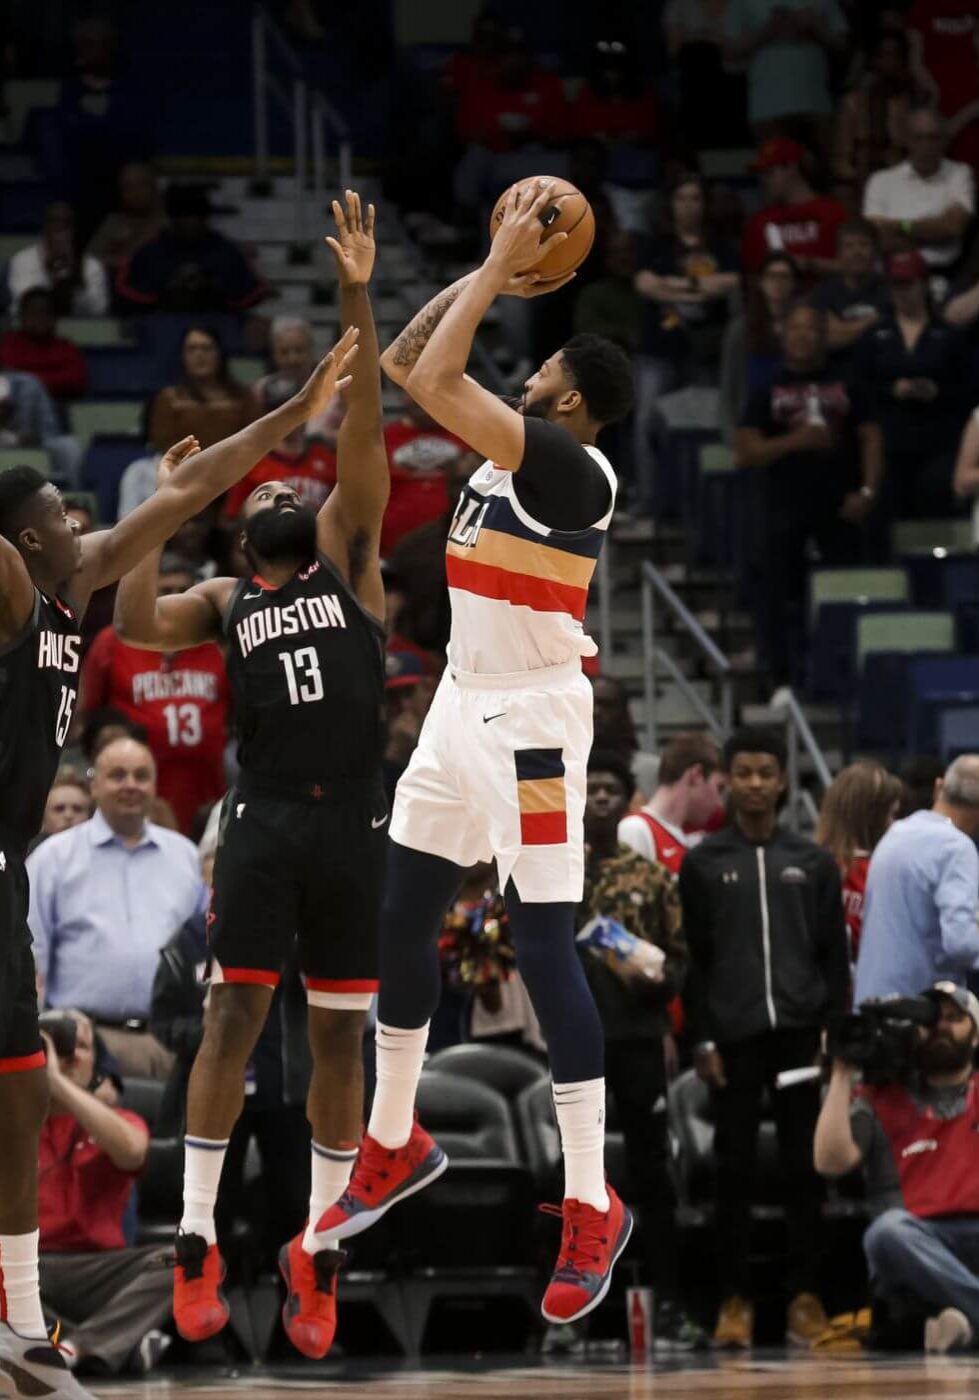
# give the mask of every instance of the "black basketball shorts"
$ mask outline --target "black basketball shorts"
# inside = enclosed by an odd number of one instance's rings
[[[212,981],[276,987],[283,962],[298,939],[299,962],[311,1003],[339,1008],[361,1006],[378,985],[378,930],[388,818],[383,792],[379,786],[341,801],[294,801],[246,795],[233,788],[225,798],[215,864],[208,933]]]
[[[21,857],[0,846],[0,1073],[10,1073],[42,1067],[46,1061],[39,1031],[35,963],[27,920],[29,904],[28,877]]]

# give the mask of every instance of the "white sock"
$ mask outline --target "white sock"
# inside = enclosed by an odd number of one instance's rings
[[[419,1029],[399,1029],[386,1026],[378,1022],[376,1028],[376,1088],[368,1129],[369,1135],[384,1146],[391,1149],[402,1147],[408,1142],[412,1130],[417,1087],[423,1065],[429,1030],[429,1022]]]
[[[38,1276],[38,1255],[39,1229],[29,1233],[14,1235],[0,1235],[0,1318],[21,1336],[33,1339],[45,1338],[47,1334],[40,1300]]]
[[[185,1141],[185,1156],[183,1198],[183,1214],[180,1224],[181,1231],[186,1234],[196,1234],[202,1236],[209,1246],[216,1243],[214,1211],[223,1166],[229,1140],[218,1141],[186,1136]]]
[[[553,1085],[553,1096],[561,1139],[565,1170],[565,1197],[587,1203],[603,1213],[609,1209],[609,1199],[606,1189],[604,1165],[605,1125],[605,1080],[599,1079]]]
[[[311,1190],[309,1216],[302,1247],[307,1253],[314,1254],[320,1250],[340,1248],[337,1237],[317,1233],[316,1225],[326,1210],[337,1201],[347,1187],[357,1156],[357,1149],[347,1150],[326,1148],[313,1141],[311,1153]]]

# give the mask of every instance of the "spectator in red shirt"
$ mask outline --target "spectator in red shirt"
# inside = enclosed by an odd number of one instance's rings
[[[222,649],[212,641],[168,656],[126,645],[109,626],[98,634],[88,652],[82,667],[82,706],[85,714],[111,706],[145,728],[147,745],[157,761],[157,793],[172,805],[181,832],[187,835],[200,808],[217,800],[225,792],[224,753],[228,735],[230,693]],[[195,583],[194,567],[177,556],[166,554],[160,564],[159,596],[183,593]]]
[[[296,491],[303,501],[318,511],[330,494],[336,482],[336,454],[322,440],[308,440],[301,425],[283,441],[279,448],[263,457],[226,495],[223,512],[225,524],[234,524],[248,496],[259,486],[270,481],[284,481]],[[296,384],[291,377],[282,374],[268,377],[262,385],[260,413],[266,413],[286,402],[296,391]]]
[[[645,85],[641,71],[633,55],[622,41],[601,39],[594,45],[589,75],[580,88],[571,108],[570,119],[571,134],[578,139],[599,138],[609,142],[627,142],[638,145],[649,145],[657,136],[658,114],[652,91]]]
[[[780,137],[763,142],[753,168],[762,176],[768,202],[749,219],[742,242],[742,264],[746,272],[758,272],[768,252],[781,250],[790,254],[801,272],[811,280],[839,269],[836,259],[837,227],[851,216],[844,205],[832,197],[817,195],[804,171],[808,156],[807,149],[793,139]]]
[[[444,515],[450,505],[445,479],[469,450],[460,439],[439,425],[405,393],[402,415],[384,428],[384,436],[391,472],[391,497],[384,517],[380,546],[382,556],[386,557],[402,537],[419,527]]]
[[[921,77],[932,87],[936,106],[948,120],[949,156],[973,166],[979,165],[979,14],[974,0],[914,0],[906,18],[912,46],[912,61]]]
[[[61,1346],[68,1362],[76,1368],[115,1374],[128,1367],[148,1371],[165,1348],[166,1340],[157,1330],[170,1313],[171,1278],[163,1253],[157,1246],[126,1248],[123,1218],[131,1199],[134,1181],[145,1164],[149,1145],[148,1125],[136,1114],[115,1106],[119,1095],[112,1082],[95,1078],[95,1043],[91,1020],[72,1010],[47,1019],[50,1032],[45,1038],[51,1104],[40,1138],[39,1167],[40,1283],[43,1306],[62,1318]]]
[[[833,855],[840,870],[851,967],[855,966],[858,954],[868,867],[873,850],[897,816],[902,793],[901,781],[876,761],[862,760],[851,764],[839,773],[824,794],[815,840]]]
[[[18,303],[18,330],[7,332],[0,340],[0,367],[34,374],[54,399],[74,398],[84,393],[88,383],[88,367],[80,350],[69,340],[56,334],[56,316],[53,296],[46,288],[36,287],[24,292]]]

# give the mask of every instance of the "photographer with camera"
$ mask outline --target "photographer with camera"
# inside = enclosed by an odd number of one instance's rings
[[[832,1179],[863,1166],[868,1203],[874,1218],[862,1240],[875,1297],[912,1305],[926,1315],[925,1350],[940,1353],[972,1347],[979,1336],[979,1080],[973,1061],[979,1041],[979,1001],[970,991],[942,980],[925,992],[931,1014],[920,1014],[911,1000],[872,1003],[831,1035],[832,1075],[814,1135],[815,1170]],[[864,1082],[854,1089],[854,1075],[862,1069]]]
[[[145,1122],[134,1113],[110,1105],[117,1095],[108,1081],[100,1082],[95,1073],[95,1037],[91,1020],[75,1010],[47,1014],[40,1022],[47,1056],[50,1108],[42,1129],[39,1150],[40,1291],[44,1308],[62,1319],[61,1347],[68,1364],[104,1374],[116,1374],[128,1364],[142,1372],[153,1366],[168,1343],[157,1330],[169,1315],[171,1276],[159,1247],[126,1248],[123,1223],[135,1180],[145,1164],[150,1138]]]

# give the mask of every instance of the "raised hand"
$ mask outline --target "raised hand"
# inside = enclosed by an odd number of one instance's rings
[[[337,227],[337,237],[326,237],[325,241],[334,255],[340,284],[345,286],[366,285],[371,279],[376,251],[374,236],[375,212],[374,204],[368,204],[366,214],[363,214],[360,196],[356,191],[345,190],[346,210],[337,199],[332,202],[332,209]]]
[[[538,180],[536,185],[532,182],[522,189],[511,189],[501,224],[493,239],[487,261],[509,280],[531,272],[542,255],[542,241],[546,230],[541,222],[542,211],[553,198],[550,180]],[[568,235],[562,231],[551,235],[547,242],[548,250],[566,239]],[[549,284],[544,290],[553,290]]]
[[[183,462],[201,451],[198,439],[193,435],[188,435],[173,445],[163,454],[157,467],[157,487],[164,485],[169,479],[173,471]]]
[[[297,396],[302,405],[305,418],[314,417],[321,413],[337,392],[347,387],[352,381],[352,374],[346,373],[357,353],[359,329],[352,325],[319,363]]]

